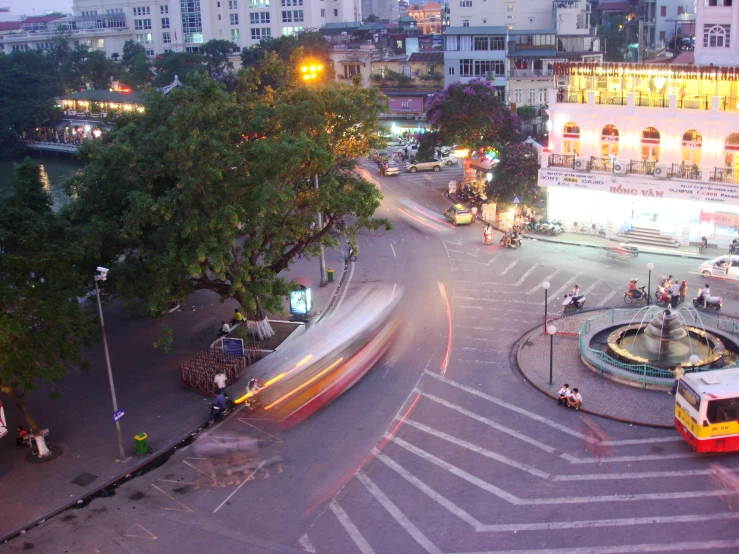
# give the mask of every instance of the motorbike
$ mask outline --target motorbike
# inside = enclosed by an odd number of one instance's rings
[[[729,248],[729,254],[739,254],[739,243],[733,241]]]
[[[624,303],[630,304],[642,300],[646,301],[648,296],[646,290],[646,286],[642,286],[632,290],[625,291],[624,296]]]
[[[564,300],[563,303],[564,309],[564,313],[574,310],[578,311],[582,309],[585,303],[586,297],[583,295],[574,296],[570,294],[563,296]]]
[[[693,306],[697,308],[702,308],[708,310],[712,309],[713,310],[718,311],[721,309],[723,302],[722,297],[716,296],[709,296],[706,301],[704,306],[703,292],[702,289],[698,289],[698,294],[693,300]]]
[[[350,244],[348,247],[348,257],[347,255],[348,260],[352,261],[356,261],[357,259],[357,253],[353,245]]]
[[[493,232],[487,233],[484,232],[483,237],[483,243],[484,245],[493,244],[494,240],[493,239]]]
[[[514,249],[518,249],[521,245],[522,242],[520,237],[517,235],[511,235],[510,233],[506,233],[500,240],[500,245],[506,247]]]
[[[563,233],[564,233],[564,227],[561,221],[552,221],[550,224],[549,230],[549,234],[552,235],[557,236]]]
[[[655,294],[656,304],[658,306],[667,306],[671,304],[671,294],[669,290],[661,287],[657,287]]]
[[[221,409],[213,405],[209,405],[210,415],[206,425],[210,427],[217,422],[222,420],[230,414],[233,410],[233,403],[231,399],[227,396],[224,398],[226,399],[225,408]]]

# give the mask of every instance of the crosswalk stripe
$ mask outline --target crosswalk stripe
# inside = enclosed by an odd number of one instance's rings
[[[375,552],[368,543],[359,530],[346,513],[339,505],[335,499],[329,506],[329,507],[351,538],[362,554],[375,554]]]
[[[604,281],[602,279],[598,279],[597,281],[584,290],[582,294],[585,295],[587,295],[600,283]]]
[[[600,302],[596,306],[600,307],[606,304],[618,291],[619,290],[614,290],[602,298]]]
[[[514,260],[509,266],[505,268],[505,270],[500,274],[503,275],[504,275],[511,269],[516,265],[518,264],[519,260]]]
[[[543,288],[543,283],[549,281],[563,270],[561,269],[557,269],[552,273],[544,278],[541,283],[536,286],[528,291],[527,291],[526,295],[531,295],[535,293],[539,290]]]
[[[533,264],[516,283],[513,284],[513,286],[517,287],[521,285],[525,280],[539,265],[540,264]]]
[[[739,539],[731,540],[699,541],[664,544],[635,544],[611,546],[572,547],[553,549],[548,547],[543,549],[512,550],[508,549],[493,551],[479,551],[472,553],[454,553],[458,554],[622,554],[626,552],[642,553],[647,552],[685,552],[695,550],[710,550],[735,547],[739,546]]]

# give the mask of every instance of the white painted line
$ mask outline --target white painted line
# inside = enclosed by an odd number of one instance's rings
[[[667,454],[651,455],[619,456],[617,457],[601,457],[599,461],[597,458],[589,459],[585,459],[577,458],[566,453],[562,454],[561,457],[574,464],[585,464],[607,462],[616,462],[620,463],[629,462],[652,461],[689,458],[696,459],[700,456],[691,451],[689,452]]]
[[[530,274],[537,268],[539,264],[533,264],[523,275],[517,282],[512,285],[516,287],[517,287],[521,285]]]
[[[362,554],[375,554],[375,552],[343,509],[339,506],[338,501],[334,500],[330,503],[329,507],[351,538]]]
[[[350,283],[352,279],[355,267],[355,263],[349,262],[351,267],[348,279],[344,285],[344,289],[338,303],[334,309],[334,314],[339,309],[347,293]]]
[[[598,279],[598,280],[584,290],[582,294],[586,296],[599,284],[604,281],[602,279]]]
[[[540,284],[531,289],[532,290],[527,291],[527,295],[531,295],[535,293],[539,290],[543,288],[543,283],[549,281],[555,276],[562,271],[562,269],[558,269],[552,273],[544,278]]]
[[[476,301],[474,302],[482,303],[486,302],[500,304],[502,301],[498,298],[478,298],[466,296],[460,296],[456,295],[452,297],[454,299]],[[541,307],[543,303],[539,302],[518,300],[511,299],[507,299],[503,302],[506,304],[517,304],[537,306]],[[489,288],[484,290],[486,293],[490,292]],[[463,290],[470,290],[468,289],[460,289],[460,293]],[[510,293],[510,291],[500,291],[502,292],[506,292]],[[475,292],[480,292],[478,291],[472,291]]]
[[[550,479],[551,475],[544,471],[496,453],[474,444],[455,437],[437,429],[428,426],[411,419],[406,418],[405,424],[425,432],[433,437],[437,437],[463,448],[517,469],[520,469],[530,474],[543,479]]]
[[[619,292],[618,289],[612,291],[601,299],[601,300],[597,305],[597,307],[600,307],[604,305],[618,292]]]
[[[307,534],[305,534],[299,539],[298,543],[303,550],[310,553],[315,554],[316,552],[315,548],[309,538]]]
[[[373,448],[373,455],[426,495],[463,521],[467,523],[477,530],[482,524],[468,513],[421,481],[397,463],[377,450]]]
[[[215,513],[229,501],[245,484],[251,480],[256,472],[266,463],[263,460],[245,479],[233,492],[226,497],[227,498],[212,511]]]
[[[495,260],[499,258],[500,254],[496,254],[493,258],[486,263],[486,265],[490,266],[491,265],[495,262]]]
[[[560,295],[574,283],[580,274],[581,273],[577,273],[571,278],[567,281],[558,289],[553,293],[549,294],[549,302],[556,301]]]
[[[442,554],[442,551],[433,544],[396,506],[362,471],[357,471],[356,477],[388,512],[407,533],[429,554]]]
[[[489,395],[471,387],[462,384],[452,380],[435,374],[426,370],[425,374],[449,385],[484,399],[506,409],[512,411],[556,429],[566,434],[591,443],[598,443],[597,439],[591,437],[573,430],[565,426],[552,421],[548,418],[539,415]]]
[[[612,441],[601,441],[600,445],[613,446],[628,445],[645,444],[649,444],[665,442],[682,442],[684,439],[680,436],[671,436],[669,437],[659,437],[640,439],[632,439]]]
[[[481,551],[455,554],[613,554],[658,552],[685,552],[695,550],[711,550],[723,548],[730,548],[739,546],[739,539],[731,540],[701,541],[664,544],[623,544],[615,546],[572,547],[557,549],[548,548],[532,550],[513,550]]]
[[[603,480],[634,479],[672,478],[670,477],[680,478],[707,475],[715,475],[715,470],[711,469],[702,469],[698,470],[683,470],[651,472],[627,473],[589,474],[563,475],[553,476],[552,480],[557,481]],[[728,471],[735,473],[739,472],[739,468],[727,468]]]
[[[555,448],[520,433],[520,432],[510,428],[449,402],[434,395],[424,392],[416,388],[414,392],[420,393],[425,397],[452,410],[456,411],[501,432],[520,440],[551,454],[556,454],[557,452]]]
[[[504,275],[517,264],[518,264],[519,260],[515,260],[500,274],[503,275]]]
[[[486,365],[499,365],[503,362],[497,361],[478,360],[459,358],[455,358],[451,361],[460,362],[466,364],[470,363],[474,363]]]
[[[394,257],[396,257],[396,254],[392,243],[389,243]]]

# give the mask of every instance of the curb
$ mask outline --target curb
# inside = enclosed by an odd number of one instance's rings
[[[526,332],[513,344],[509,358],[520,374],[523,378],[525,382],[544,395],[556,401],[557,397],[550,393],[530,379],[524,372],[519,363],[519,355],[526,343],[528,338],[534,333],[540,329],[540,325],[537,325],[530,330]],[[642,427],[662,429],[674,429],[674,426],[669,426],[633,421],[613,416],[606,413],[602,413],[583,408],[580,408],[580,412],[621,423],[625,423]]]

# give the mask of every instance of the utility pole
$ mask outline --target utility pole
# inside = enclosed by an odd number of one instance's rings
[[[320,287],[326,286],[328,282],[327,279],[325,259],[324,252],[324,248],[322,244],[320,246],[320,255],[319,259],[320,265]],[[319,232],[323,230],[323,217],[320,207],[317,213],[318,226]],[[317,193],[319,189],[318,178],[317,172],[314,175],[314,187]]]

